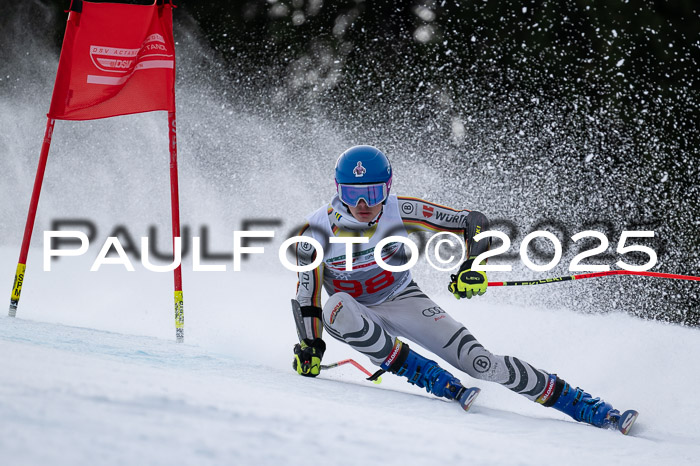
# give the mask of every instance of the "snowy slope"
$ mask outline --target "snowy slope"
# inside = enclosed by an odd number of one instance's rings
[[[252,266],[246,273],[185,273],[186,344],[174,344],[170,297],[171,275],[143,271],[141,266],[131,275],[114,266],[97,273],[87,272],[92,258],[61,259],[51,272],[42,272],[39,249],[32,254],[17,319],[0,318],[0,465],[153,464],[351,464],[434,464],[462,462],[472,464],[542,464],[560,460],[567,464],[693,464],[700,454],[700,402],[693,391],[700,383],[696,359],[700,351],[698,330],[637,320],[623,315],[581,315],[568,310],[506,307],[495,304],[493,297],[506,290],[492,290],[478,301],[458,302],[448,296],[436,296],[442,306],[469,327],[486,347],[497,353],[515,355],[605,398],[621,409],[636,408],[641,413],[632,437],[588,427],[528,401],[499,386],[461,378],[484,389],[470,413],[463,413],[456,404],[440,401],[388,374],[380,386],[363,381],[361,373],[350,366],[334,369],[311,381],[291,371],[291,347],[296,337],[288,305],[295,279],[290,272],[263,273]],[[351,356],[370,369],[367,359],[330,339],[326,363]],[[1,248],[0,255],[4,283],[11,284],[8,265],[17,259],[14,248]]]

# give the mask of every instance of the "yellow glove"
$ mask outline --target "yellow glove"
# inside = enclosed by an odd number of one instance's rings
[[[456,275],[451,275],[451,282],[448,287],[449,291],[454,295],[456,299],[465,298],[469,299],[473,296],[478,295],[482,295],[486,292],[488,284],[488,280],[485,272],[481,271],[471,271],[472,260],[467,260],[461,267],[459,271]]]
[[[295,358],[293,362],[293,368],[301,375],[310,377],[314,377],[318,376],[320,372],[321,360],[326,348],[325,342],[320,337],[312,340],[308,339],[304,339],[298,344],[294,345],[294,350]]]

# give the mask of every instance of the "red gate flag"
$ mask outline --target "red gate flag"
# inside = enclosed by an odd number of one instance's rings
[[[157,0],[151,5],[144,5],[109,3],[95,3],[79,0],[73,0],[67,24],[48,118],[68,120],[88,120],[158,110],[175,111],[174,83],[175,79],[175,59],[172,26],[172,7],[169,0]]]

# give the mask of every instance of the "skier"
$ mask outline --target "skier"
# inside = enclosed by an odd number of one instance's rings
[[[406,236],[412,232],[452,232],[464,236],[467,250],[466,259],[449,283],[449,289],[458,300],[484,294],[487,289],[486,272],[472,270],[472,259],[489,248],[487,241],[473,242],[475,234],[489,229],[489,221],[482,213],[465,210],[459,211],[419,199],[391,194],[392,168],[386,156],[373,146],[354,146],[342,153],[335,166],[337,193],[330,203],[311,214],[300,235],[313,238],[323,245],[324,253],[321,264],[311,272],[299,273],[296,298],[301,310],[300,343],[295,345],[293,366],[300,375],[314,377],[318,375],[326,345],[322,338],[323,327],[332,336],[365,355],[380,369],[373,377],[387,371],[399,376],[437,396],[457,401],[467,410],[480,390],[466,387],[455,377],[435,362],[422,356],[397,337],[405,337],[437,355],[456,368],[475,378],[498,383],[531,400],[598,427],[617,428],[626,434],[637,416],[636,411],[627,411],[622,415],[608,403],[570,385],[557,375],[543,371],[515,357],[495,355],[482,346],[467,328],[455,320],[425,294],[412,279],[410,271],[392,272],[379,266],[373,256],[375,244],[387,236]],[[405,265],[408,260],[403,243],[396,241],[385,245],[380,255],[389,266]],[[345,243],[329,243],[329,237],[367,237],[368,243],[354,245],[351,271],[346,271]],[[301,242],[296,245],[297,262],[301,267],[316,261],[316,250],[310,243]],[[321,301],[322,283],[330,297],[322,308]]]

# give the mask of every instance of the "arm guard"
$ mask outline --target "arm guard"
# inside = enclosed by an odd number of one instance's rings
[[[468,214],[466,227],[464,231],[464,236],[467,247],[467,257],[471,259],[488,250],[491,244],[491,237],[486,240],[482,240],[477,242],[473,240],[474,236],[489,229],[489,222],[487,217],[481,213],[476,211],[472,211]]]
[[[323,264],[313,270],[306,272],[298,272],[298,279],[296,299],[301,307],[301,311],[307,336],[311,339],[322,337],[322,333],[323,327],[321,317],[321,291],[323,276]],[[295,252],[296,252],[297,265],[302,266],[310,264],[316,259],[316,251],[310,243],[303,243],[301,242],[296,244]],[[300,233],[300,236],[310,236],[307,224]]]

